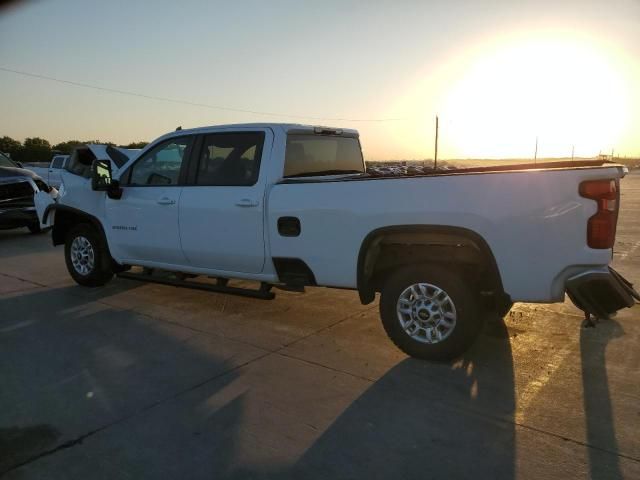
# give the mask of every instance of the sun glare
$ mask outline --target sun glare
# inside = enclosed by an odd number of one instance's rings
[[[439,113],[442,153],[449,158],[504,158],[533,156],[537,136],[539,140],[538,157],[570,156],[573,145],[577,156],[595,156],[599,151],[610,154],[612,149],[624,147],[625,136],[631,136],[631,113],[634,103],[631,81],[638,67],[603,45],[584,38],[531,35],[526,38],[504,38],[469,50],[445,66],[402,98],[400,108],[415,112],[418,105],[430,113],[424,120],[423,128],[408,134],[423,144],[422,155],[430,156],[430,139],[425,140],[425,134],[433,123],[433,114]]]
[[[562,41],[532,41],[518,45],[510,46],[479,59],[460,80],[452,86],[442,107],[443,114],[451,118],[454,147],[462,156],[472,156],[476,151],[487,152],[492,156],[508,156],[512,154],[514,141],[533,150],[535,136],[539,137],[539,148],[542,155],[568,155],[572,145],[576,145],[581,153],[592,153],[603,148],[613,148],[621,141],[623,131],[629,120],[629,92],[623,76],[613,61],[590,47],[577,43]]]

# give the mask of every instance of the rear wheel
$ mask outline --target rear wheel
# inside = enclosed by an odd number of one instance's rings
[[[113,271],[111,267],[111,259],[106,246],[101,236],[95,227],[89,224],[78,224],[68,232],[65,242],[65,258],[68,271],[74,280],[80,285],[94,287],[104,285],[113,277]]]
[[[419,265],[399,269],[390,276],[383,286],[380,310],[383,325],[390,339],[403,351],[413,357],[431,360],[446,360],[454,358],[465,352],[477,337],[482,327],[483,316],[478,314],[478,304],[475,292],[462,275],[433,265]]]

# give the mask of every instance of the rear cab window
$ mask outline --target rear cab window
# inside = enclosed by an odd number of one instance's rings
[[[360,174],[365,173],[365,166],[358,138],[338,135],[306,134],[289,134],[287,138],[284,173],[284,177],[296,177],[330,175],[351,174]]]

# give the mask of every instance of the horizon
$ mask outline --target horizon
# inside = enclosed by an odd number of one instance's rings
[[[570,2],[528,1],[515,5],[510,2],[382,2],[376,5],[326,2],[321,5],[248,1],[230,5],[196,2],[177,5],[167,1],[155,3],[153,11],[136,2],[87,3],[74,0],[52,2],[16,2],[0,9],[0,99],[6,110],[0,118],[0,133],[21,141],[28,137],[43,137],[53,144],[72,139],[95,138],[122,144],[152,140],[181,125],[185,128],[227,123],[264,122],[275,118],[284,122],[328,125],[359,130],[367,161],[433,157],[435,115],[440,116],[439,155],[440,159],[532,159],[538,137],[538,158],[569,158],[573,147],[577,158],[590,158],[615,151],[615,156],[640,157],[640,93],[635,86],[640,84],[640,3],[627,0]]]

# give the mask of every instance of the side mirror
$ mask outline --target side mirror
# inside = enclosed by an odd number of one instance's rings
[[[122,195],[122,190],[118,184],[120,183],[112,178],[112,170],[111,163],[106,160],[99,160],[97,159],[93,161],[91,168],[91,188],[95,191],[106,191],[109,197],[113,199],[120,199]]]
[[[24,168],[24,164],[23,166],[22,162],[16,161],[18,162],[15,162],[19,168]]]
[[[97,159],[93,161],[91,169],[91,188],[95,191],[108,191],[112,183],[112,173],[111,164],[109,161]]]

